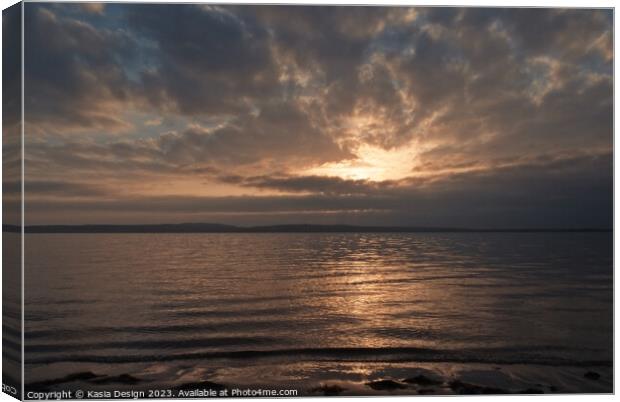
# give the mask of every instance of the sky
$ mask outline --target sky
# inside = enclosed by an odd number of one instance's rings
[[[41,224],[213,222],[242,225],[297,223],[442,226],[486,228],[539,228],[612,227],[613,208],[612,10],[559,9],[279,6],[220,6],[204,4],[77,4],[25,3],[25,106],[26,224]]]

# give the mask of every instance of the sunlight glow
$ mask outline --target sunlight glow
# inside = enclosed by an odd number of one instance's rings
[[[373,181],[396,180],[402,179],[411,175],[415,158],[418,152],[412,144],[398,149],[386,150],[382,148],[366,144],[363,144],[356,152],[358,158],[334,163],[328,163],[305,171],[304,174],[333,176],[351,180],[366,180]]]

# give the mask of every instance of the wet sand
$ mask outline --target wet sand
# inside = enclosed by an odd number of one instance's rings
[[[611,393],[613,389],[612,367],[608,365],[595,367],[473,364],[433,363],[351,363],[306,362],[277,365],[249,364],[245,366],[214,368],[212,364],[189,367],[180,366],[171,371],[162,365],[153,364],[133,367],[132,372],[117,374],[87,371],[76,372],[51,379],[42,379],[28,384],[25,391],[95,390],[171,390],[176,397],[204,397],[206,391],[217,392],[227,389],[229,397],[233,390],[296,390],[298,396],[426,395],[469,394],[552,394],[575,393]],[[186,391],[179,395],[180,390]]]

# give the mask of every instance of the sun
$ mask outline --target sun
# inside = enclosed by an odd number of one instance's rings
[[[359,147],[356,151],[357,158],[338,162],[327,163],[307,170],[303,174],[314,175],[321,175],[335,177],[350,180],[382,181],[391,180],[398,180],[411,176],[417,152],[414,146],[410,145],[400,148],[389,150],[366,144]]]
[[[382,169],[380,167],[374,166],[365,161],[353,160],[349,161],[325,164],[310,170],[307,173],[314,175],[334,176],[349,180],[379,180],[383,175]]]

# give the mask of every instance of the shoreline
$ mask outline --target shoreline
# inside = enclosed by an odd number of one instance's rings
[[[183,223],[179,224],[131,224],[127,225],[105,224],[61,225],[28,225],[23,228],[25,234],[124,234],[131,234],[168,233],[172,234],[193,233],[231,233],[236,234],[287,233],[291,234],[300,233],[428,233],[613,233],[613,228],[590,227],[530,228],[526,227],[490,228],[446,227],[402,226],[364,226],[337,224],[329,225],[307,224],[294,224],[255,226],[241,226],[207,223]],[[22,227],[17,225],[3,224],[3,233],[22,233]]]
[[[112,367],[91,367],[92,370],[75,372],[53,379],[31,381],[25,388],[27,392],[48,392],[77,390],[99,392],[119,390],[146,391],[157,389],[170,390],[172,397],[202,397],[225,390],[238,392],[244,390],[251,393],[257,390],[277,390],[294,389],[298,396],[361,396],[384,395],[463,395],[486,394],[550,394],[585,393],[613,393],[613,367],[603,366],[578,367],[572,366],[548,366],[515,364],[443,363],[410,363],[332,362],[288,362],[268,365],[255,362],[239,367],[213,367],[211,361],[193,366],[184,368],[143,365],[121,373],[104,372]]]

